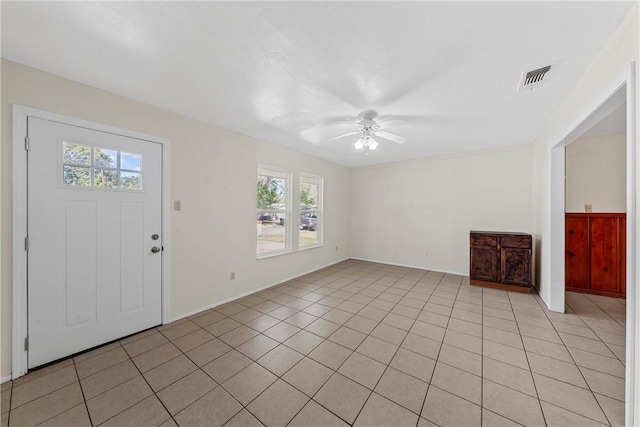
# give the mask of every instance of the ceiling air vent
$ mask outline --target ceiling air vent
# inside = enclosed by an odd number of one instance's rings
[[[518,92],[525,90],[531,90],[539,86],[548,82],[551,69],[551,65],[550,65],[530,71],[526,72],[523,72],[518,90]]]

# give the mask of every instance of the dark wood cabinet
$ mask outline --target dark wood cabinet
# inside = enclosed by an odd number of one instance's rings
[[[626,293],[626,213],[566,213],[565,220],[565,288],[569,290],[611,296],[624,297]]]
[[[472,285],[484,286],[523,292],[530,292],[532,284],[531,272],[532,248],[532,240],[531,235],[523,233],[517,233],[470,231],[470,281]]]

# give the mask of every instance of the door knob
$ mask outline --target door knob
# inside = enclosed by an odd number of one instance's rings
[[[157,253],[161,251],[160,247],[155,246],[151,248],[151,252],[153,253]]]

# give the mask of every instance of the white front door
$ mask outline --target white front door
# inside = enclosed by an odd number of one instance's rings
[[[29,150],[28,155],[28,332],[29,336],[28,367],[32,368],[161,323],[161,259],[162,255],[161,214],[162,144],[30,117],[28,121]]]

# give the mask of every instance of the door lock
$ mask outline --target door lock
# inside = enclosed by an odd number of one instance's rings
[[[153,234],[151,237],[152,240],[157,240],[159,239],[159,235],[157,234]]]

